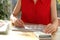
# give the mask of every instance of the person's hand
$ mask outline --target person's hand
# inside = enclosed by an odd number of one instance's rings
[[[20,19],[21,20],[18,19],[14,21],[14,26],[22,28],[24,28],[24,22]]]
[[[50,24],[52,23],[49,24],[45,27],[44,32],[50,34],[48,33],[52,34],[57,31],[57,27],[58,28],[55,24]]]

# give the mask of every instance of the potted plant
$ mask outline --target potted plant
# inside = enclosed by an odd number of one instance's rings
[[[9,5],[8,4],[8,0],[0,0],[0,20],[10,19],[9,18],[9,13],[8,9]]]

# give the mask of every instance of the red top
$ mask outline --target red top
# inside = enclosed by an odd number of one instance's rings
[[[50,10],[51,5],[50,7],[51,3],[51,0],[38,0],[36,4],[34,4],[33,0],[22,0],[22,15],[21,19],[25,22],[29,23],[42,24],[48,25],[46,24],[51,23],[51,10],[50,12],[51,8]]]

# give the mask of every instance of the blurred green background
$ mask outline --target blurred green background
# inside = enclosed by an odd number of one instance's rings
[[[11,9],[10,11],[10,5],[9,0],[0,0],[0,20],[9,20],[10,18],[10,13]]]
[[[57,0],[57,5],[58,17],[60,17],[60,0]]]
[[[60,0],[57,0],[57,9],[60,10]]]

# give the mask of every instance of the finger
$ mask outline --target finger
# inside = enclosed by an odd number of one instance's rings
[[[21,24],[21,23],[18,19],[16,22],[16,24],[22,25]]]
[[[13,24],[16,26],[21,26],[19,24],[15,23]]]
[[[47,33],[48,33],[54,29],[52,26],[52,25],[47,29]]]
[[[49,33],[53,34],[52,33],[56,31],[54,30],[51,30]]]
[[[52,28],[48,30],[47,33],[50,33],[54,31],[54,28]]]
[[[52,29],[48,31],[48,33],[52,33],[56,31],[57,29],[53,27],[54,28],[50,28]]]
[[[23,28],[23,26],[21,25],[16,23],[15,25],[16,27]]]
[[[51,24],[49,24],[44,28],[47,30]]]
[[[48,24],[45,29],[45,33],[46,32],[50,29],[51,29],[51,24]]]
[[[52,29],[50,25],[46,30],[46,32],[47,32]]]
[[[14,26],[20,26],[21,24],[20,25],[18,21],[17,20],[14,24],[16,25]]]
[[[24,22],[21,20],[19,20],[22,25],[24,26]]]
[[[54,24],[51,28],[51,31],[48,33],[53,33],[57,31],[58,27],[57,26],[56,28]]]
[[[17,20],[15,23],[16,26],[22,26],[22,24]]]
[[[53,29],[55,30],[51,31],[51,34],[57,31],[57,29]]]

